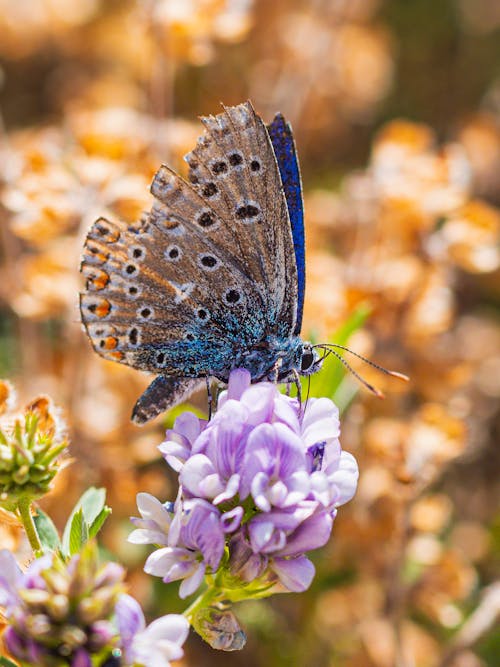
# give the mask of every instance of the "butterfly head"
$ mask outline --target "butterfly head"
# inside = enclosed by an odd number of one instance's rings
[[[324,358],[319,354],[310,342],[304,342],[300,350],[300,357],[298,371],[300,375],[312,375],[320,369]]]

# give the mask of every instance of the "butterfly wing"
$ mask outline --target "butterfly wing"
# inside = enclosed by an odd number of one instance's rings
[[[159,375],[148,387],[135,404],[132,414],[132,420],[137,424],[143,424],[165,411],[171,407],[180,403],[187,399],[189,395],[203,384],[200,380],[189,378],[167,377]]]
[[[297,271],[286,201],[273,147],[264,123],[254,110],[249,101],[234,107],[225,109],[224,113],[201,119],[206,128],[206,134],[199,139],[196,148],[185,157],[190,167],[189,180],[200,194],[205,197],[219,217],[228,222],[224,242],[237,246],[239,256],[244,257],[245,271],[252,277],[262,294],[266,304],[267,332],[289,337],[295,327],[297,308]]]
[[[86,290],[79,296],[82,319],[95,351],[107,359],[118,361],[139,369],[182,377],[200,377],[217,372],[226,367],[232,351],[232,332],[241,327],[264,331],[265,323],[261,306],[251,320],[248,302],[261,305],[250,279],[239,270],[229,255],[208,240],[200,230],[182,228],[177,219],[163,217],[154,225],[150,218],[138,226],[127,226],[123,223],[113,223],[102,218],[95,222],[88,233],[81,270],[87,279]],[[215,298],[213,283],[215,273],[217,282],[224,286],[220,300]],[[230,302],[232,288],[240,297],[237,302]]]
[[[82,270],[87,278],[87,287],[80,300],[83,321],[95,350],[102,356],[141,369],[179,377],[227,376],[236,351],[249,348],[270,332],[289,336],[294,329],[297,310],[297,276],[289,218],[278,169],[267,129],[247,102],[204,120],[207,132],[187,159],[190,165],[190,184],[167,167],[160,168],[150,189],[157,200],[150,213],[140,224],[129,226],[100,219],[90,229],[85,245]]]
[[[291,226],[297,270],[297,282],[298,286],[297,301],[297,313],[294,334],[298,335],[301,329],[305,290],[305,240],[303,203],[300,171],[296,149],[292,131],[290,126],[281,114],[277,114],[271,123],[267,127],[278,165],[287,205]]]

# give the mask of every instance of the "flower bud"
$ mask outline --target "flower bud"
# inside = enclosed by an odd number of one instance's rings
[[[214,649],[228,651],[241,650],[246,643],[246,636],[241,628],[237,619],[230,609],[221,603],[220,605],[203,608],[194,616],[192,623],[197,633]]]
[[[25,664],[40,667],[58,667],[64,664],[73,665],[92,665],[93,656],[102,657],[112,653],[118,642],[116,625],[113,624],[117,601],[123,594],[123,584],[124,572],[122,568],[106,565],[99,567],[97,548],[93,542],[88,542],[80,553],[66,563],[55,554],[48,554],[32,562],[24,574],[19,571],[10,553],[6,551],[0,551],[0,570],[12,573],[9,578],[0,579],[0,599],[5,601],[8,636],[7,646],[12,656]],[[97,586],[104,581],[111,583],[106,586]]]
[[[67,444],[62,434],[63,427],[49,398],[40,397],[29,404],[22,414],[13,415],[11,411],[11,401],[3,400],[0,409],[0,507],[9,511],[14,511],[21,500],[30,502],[44,496],[49,490],[53,479],[60,467],[59,456],[66,449]],[[0,380],[0,395],[10,397],[14,392],[8,383]]]

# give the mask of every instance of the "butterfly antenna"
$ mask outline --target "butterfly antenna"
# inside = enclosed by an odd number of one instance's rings
[[[331,354],[337,358],[344,366],[349,371],[353,374],[356,379],[371,392],[379,398],[385,398],[385,395],[378,389],[366,381],[360,374],[356,372],[348,362],[338,353],[334,349],[329,349],[327,356]]]
[[[328,349],[329,352],[334,353],[334,352],[331,348],[337,348],[349,353],[363,361],[365,363],[385,374],[405,381],[409,381],[409,377],[405,374],[394,371],[389,370],[377,364],[363,356],[344,346],[339,344],[330,343],[328,344],[321,344],[314,346],[324,349]]]

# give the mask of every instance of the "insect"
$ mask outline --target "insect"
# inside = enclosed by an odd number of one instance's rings
[[[246,368],[255,382],[264,379],[286,382],[319,370],[323,359],[318,347],[300,339],[305,283],[304,220],[300,172],[291,128],[280,113],[267,127],[248,101],[215,115],[200,119],[206,128],[193,151],[185,157],[189,166],[188,181],[163,164],[155,175],[150,189],[156,201],[148,214],[135,224],[115,223],[100,217],[92,226],[86,238],[81,269],[86,279],[86,290],[79,296],[82,320],[95,351],[104,357],[158,375],[138,400],[131,415],[134,422],[143,423],[182,401],[202,382],[214,377],[226,383],[233,368]]]

